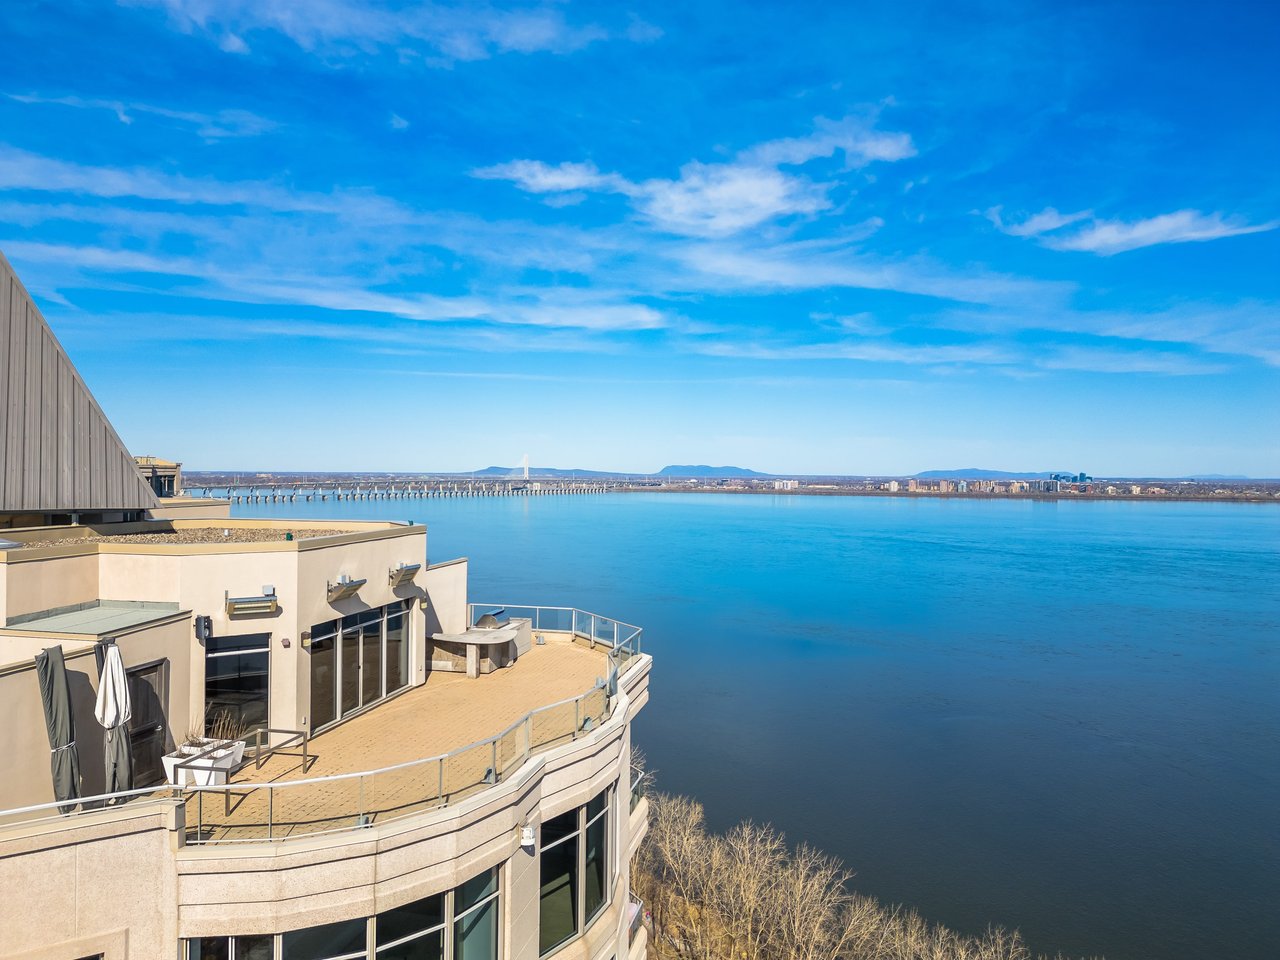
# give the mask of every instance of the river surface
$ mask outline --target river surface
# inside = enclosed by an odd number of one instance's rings
[[[976,934],[990,923],[1019,928],[1034,951],[1106,956],[1114,960],[1276,960],[1280,946],[1280,505],[645,494],[244,505],[236,515],[426,521],[430,560],[470,557],[470,595],[475,601],[576,606],[644,626],[644,649],[655,657],[650,703],[637,720],[634,734],[663,790],[696,796],[717,830],[744,818],[765,821],[846,861],[860,891],[917,908],[927,917]]]

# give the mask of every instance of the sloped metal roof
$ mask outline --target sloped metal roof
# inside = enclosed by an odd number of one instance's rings
[[[149,509],[158,505],[157,498],[8,261],[0,252],[0,512],[54,512]]]

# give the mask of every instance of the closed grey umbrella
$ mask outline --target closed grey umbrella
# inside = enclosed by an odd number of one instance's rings
[[[127,676],[120,651],[113,641],[99,643],[100,677],[94,715],[104,729],[104,794],[132,790],[132,760],[129,727],[131,708]]]
[[[69,692],[61,645],[43,650],[34,657],[46,721],[47,734],[51,750],[51,768],[55,798],[59,801],[72,801],[59,806],[60,811],[65,814],[72,812],[80,795],[80,775]]]

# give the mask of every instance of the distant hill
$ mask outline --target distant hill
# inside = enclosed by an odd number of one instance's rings
[[[934,470],[922,472],[915,475],[915,479],[953,479],[994,480],[1017,479],[1047,479],[1051,478],[1053,471],[1043,472],[1014,472],[977,468],[964,468],[952,470]]]
[[[715,467],[707,465],[668,465],[660,470],[655,476],[662,477],[697,478],[725,479],[730,478],[765,478],[772,475],[734,466],[723,466]]]

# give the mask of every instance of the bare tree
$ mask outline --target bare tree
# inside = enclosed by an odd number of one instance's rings
[[[979,937],[966,937],[940,925],[930,924],[913,911],[884,907],[872,898],[853,893],[849,885],[853,875],[836,859],[805,845],[789,850],[782,834],[770,826],[743,822],[721,837],[707,832],[703,807],[693,799],[650,793],[650,831],[633,866],[632,888],[649,904],[653,926],[649,950],[653,960],[1032,960],[1019,934],[994,927]]]

